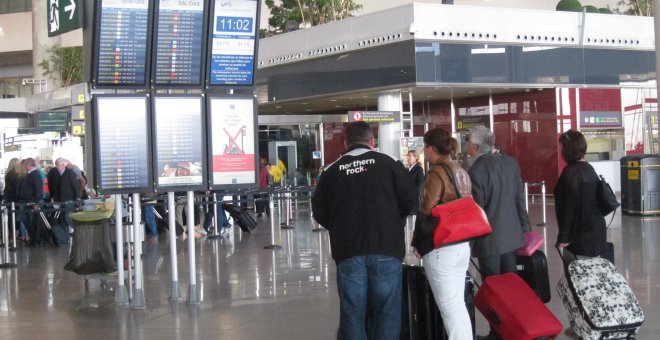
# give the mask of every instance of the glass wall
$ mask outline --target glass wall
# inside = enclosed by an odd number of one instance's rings
[[[5,78],[0,80],[0,98],[10,98],[27,97],[33,94],[32,85],[22,85],[22,78]]]
[[[297,185],[309,185],[312,178],[316,175],[321,164],[319,159],[314,159],[314,151],[320,150],[318,136],[318,124],[299,124],[295,125],[259,125],[259,156],[270,159],[274,156],[269,154],[269,143],[277,141],[288,142],[294,142],[295,146],[295,159],[297,164],[289,164],[289,147],[278,151],[279,155],[287,169],[287,183],[294,183],[294,179]]]

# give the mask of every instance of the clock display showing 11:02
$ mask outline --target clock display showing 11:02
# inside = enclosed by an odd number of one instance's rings
[[[216,31],[233,32],[239,32],[248,33],[252,32],[253,22],[253,18],[245,17],[236,17],[220,16],[216,18]]]

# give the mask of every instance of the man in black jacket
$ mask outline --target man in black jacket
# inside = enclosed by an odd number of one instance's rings
[[[332,254],[337,266],[337,285],[340,302],[340,321],[338,339],[366,339],[365,323],[368,305],[371,331],[375,339],[399,339],[401,323],[402,260],[405,252],[404,235],[405,218],[411,211],[416,199],[416,189],[403,164],[386,155],[372,150],[375,145],[373,133],[368,123],[355,121],[346,127],[345,133],[347,152],[323,172],[312,200],[313,213],[315,220],[330,232]]]
[[[26,176],[22,183],[19,193],[19,200],[23,203],[35,203],[37,204],[42,203],[44,192],[44,182],[39,172],[36,168],[36,164],[34,158],[26,158],[21,162],[26,173]],[[33,235],[36,225],[36,220],[35,216],[32,212],[33,207],[29,206],[24,206],[19,214],[18,220],[23,223],[27,230],[29,235]]]
[[[69,233],[73,231],[73,222],[70,216],[75,209],[74,202],[80,198],[79,193],[80,191],[78,178],[74,171],[68,167],[69,161],[63,158],[58,158],[55,163],[55,165],[59,173],[59,177],[58,181],[56,202],[62,202],[64,211],[63,215],[64,221],[69,229]]]

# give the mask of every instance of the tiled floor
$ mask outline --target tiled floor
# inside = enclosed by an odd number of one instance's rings
[[[295,215],[294,230],[281,230],[276,216],[275,243],[283,247],[277,251],[262,248],[271,243],[271,226],[268,219],[259,219],[258,231],[249,235],[241,234],[237,227],[227,239],[214,240],[203,239],[196,241],[197,279],[202,301],[197,307],[169,300],[171,275],[168,237],[162,234],[159,243],[144,243],[145,290],[146,310],[134,310],[114,305],[115,282],[110,282],[110,289],[103,289],[98,280],[91,281],[89,292],[85,292],[83,276],[62,270],[68,259],[69,248],[21,248],[10,255],[10,261],[18,263],[18,269],[0,269],[0,339],[95,339],[334,339],[338,320],[338,304],[335,281],[335,265],[330,255],[327,231],[312,232],[313,225],[306,206],[301,205]],[[617,267],[629,281],[646,314],[646,321],[638,333],[638,339],[660,339],[660,218],[616,215],[609,234],[615,245]],[[561,272],[561,265],[554,249],[546,247],[553,295],[549,308],[567,325],[565,313],[555,291],[555,286]],[[188,282],[188,256],[186,242],[178,241],[179,280],[185,298]],[[551,240],[555,238],[554,207],[549,203],[547,227],[535,227]],[[541,207],[538,203],[530,205],[532,221],[541,222]],[[477,317],[477,333],[485,334],[487,327],[483,318]],[[570,339],[562,333],[560,339]]]

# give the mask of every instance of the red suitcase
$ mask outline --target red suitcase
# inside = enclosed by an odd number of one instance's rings
[[[491,326],[503,339],[510,340],[552,339],[561,332],[563,327],[561,323],[539,298],[524,280],[514,273],[505,274],[487,277],[475,297],[475,306],[489,322]]]

